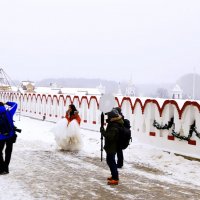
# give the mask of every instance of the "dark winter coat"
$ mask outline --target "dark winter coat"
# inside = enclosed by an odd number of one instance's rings
[[[119,126],[120,128],[123,124],[123,121],[121,116],[113,118],[111,118],[108,122],[108,124],[106,130],[102,131],[102,133],[105,138],[105,143],[104,148],[107,154],[108,153],[116,153],[118,148],[119,134]]]

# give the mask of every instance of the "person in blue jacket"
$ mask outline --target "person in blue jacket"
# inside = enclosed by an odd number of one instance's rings
[[[13,146],[13,142],[14,143],[16,139],[15,128],[13,121],[13,117],[16,111],[17,107],[17,103],[13,102],[6,102],[5,104],[2,102],[0,102],[0,116],[2,113],[6,113],[7,119],[7,124],[8,122],[11,128],[9,132],[10,133],[2,134],[0,132],[0,174],[8,174],[9,172],[9,163],[10,163]],[[5,152],[5,156],[3,155],[3,151],[6,144]]]

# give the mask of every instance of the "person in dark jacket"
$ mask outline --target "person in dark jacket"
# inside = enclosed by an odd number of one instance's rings
[[[111,177],[108,178],[108,184],[111,185],[117,185],[119,181],[119,177],[116,160],[115,161],[115,156],[117,152],[118,147],[119,133],[119,126],[120,128],[123,124],[123,122],[122,118],[117,111],[113,109],[113,110],[107,113],[106,114],[108,118],[106,119],[107,123],[108,123],[105,131],[104,127],[100,128],[100,130],[105,139],[105,142],[104,149],[106,152],[106,160],[111,172]]]
[[[122,168],[123,166],[124,159],[123,152],[122,148],[121,148],[119,144],[117,152],[117,166],[118,168]],[[115,109],[118,111],[119,115],[123,116],[122,117],[123,122],[124,120],[124,115],[123,115],[120,107],[115,107],[114,109]]]
[[[17,107],[17,103],[13,102],[8,102],[4,104],[3,102],[0,102],[0,115],[4,112],[6,112],[6,117],[7,115],[8,122],[11,128],[10,132],[6,134],[1,134],[0,132],[0,174],[8,174],[9,172],[9,163],[10,163],[13,146],[13,142],[15,142],[16,138],[13,121],[13,115],[15,114]],[[5,152],[5,156],[3,154],[3,150],[5,145],[6,145]],[[8,109],[5,108],[8,107]],[[5,159],[3,158],[5,157]]]

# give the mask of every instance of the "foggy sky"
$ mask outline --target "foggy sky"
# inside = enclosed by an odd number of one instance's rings
[[[12,79],[37,81],[46,78],[80,77],[89,78],[101,78],[109,80],[123,81],[127,81],[132,77],[133,83],[146,83],[173,82],[178,79],[181,75],[188,73],[192,73],[194,68],[198,74],[200,70],[200,0],[16,0],[0,0],[0,65]]]

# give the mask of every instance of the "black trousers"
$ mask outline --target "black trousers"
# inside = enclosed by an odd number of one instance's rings
[[[123,155],[123,151],[120,147],[117,151],[117,165],[118,167],[122,167],[123,165],[124,158]]]
[[[9,165],[11,158],[13,146],[13,142],[9,140],[5,140],[1,141],[0,139],[0,172],[7,171],[5,172],[9,172]],[[5,146],[5,157],[3,151],[4,149]]]
[[[115,157],[116,153],[107,153],[106,160],[111,172],[112,178],[112,179],[117,180],[119,180],[118,170],[117,169],[117,165],[115,159]]]

